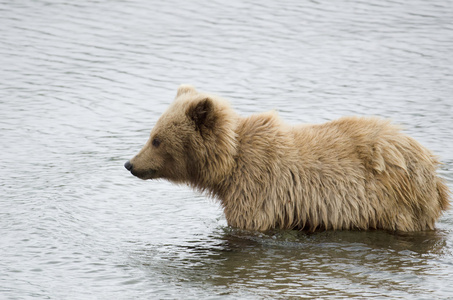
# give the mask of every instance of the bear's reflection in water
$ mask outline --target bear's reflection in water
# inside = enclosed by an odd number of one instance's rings
[[[241,292],[247,290],[253,295],[262,296],[280,294],[285,297],[304,295],[312,298],[319,294],[349,297],[363,296],[363,288],[367,289],[371,295],[396,294],[400,293],[418,295],[429,292],[428,284],[416,284],[428,279],[431,274],[439,272],[442,268],[439,264],[449,247],[445,247],[448,233],[440,230],[423,232],[401,233],[393,233],[382,231],[331,231],[308,233],[291,230],[278,230],[266,233],[251,232],[227,227],[221,229],[208,239],[188,242],[183,245],[166,245],[145,249],[136,253],[137,262],[154,274],[158,273],[169,280],[199,282],[201,288],[206,284],[220,291],[234,292],[236,285]]]

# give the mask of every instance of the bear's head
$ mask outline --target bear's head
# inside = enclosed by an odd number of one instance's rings
[[[238,117],[225,100],[215,96],[199,93],[194,87],[187,85],[181,85],[178,90],[176,98],[167,110],[158,120],[151,132],[149,140],[137,155],[125,164],[126,168],[134,175],[142,179],[165,179],[178,183],[188,183],[200,189],[206,189],[213,185],[226,176],[233,166],[236,153],[236,135],[235,130]]]

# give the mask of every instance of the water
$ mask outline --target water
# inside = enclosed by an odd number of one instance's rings
[[[0,7],[0,229],[0,299],[153,299],[164,298],[255,299],[262,298],[453,299],[453,214],[450,210],[439,221],[435,232],[399,234],[378,231],[364,232],[326,232],[310,234],[288,231],[253,233],[228,228],[218,203],[183,187],[164,182],[139,181],[125,170],[122,165],[140,149],[154,123],[172,100],[180,83],[191,83],[201,90],[217,93],[227,98],[242,115],[273,109],[289,122],[322,122],[345,115],[375,115],[395,119],[406,131],[435,152],[444,163],[440,172],[453,189],[453,5],[451,1],[330,1],[218,1],[2,1]]]

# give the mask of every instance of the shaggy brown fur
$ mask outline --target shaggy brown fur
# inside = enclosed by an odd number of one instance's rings
[[[158,121],[146,145],[126,166],[134,175],[144,179],[164,178],[177,183],[187,183],[220,199],[229,225],[245,229],[265,231],[273,228],[314,230],[319,229],[379,229],[409,231],[433,229],[435,221],[449,206],[449,191],[443,180],[437,176],[436,169],[439,163],[432,153],[388,121],[377,118],[346,117],[325,124],[292,126],[285,123],[273,112],[258,114],[244,118],[235,113],[225,101],[218,97],[197,92],[192,86],[183,85],[178,90],[176,99]]]

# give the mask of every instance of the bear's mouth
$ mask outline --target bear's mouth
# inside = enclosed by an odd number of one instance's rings
[[[130,172],[135,176],[143,180],[152,179],[156,177],[157,170],[149,169],[151,170],[140,170],[132,169]]]

